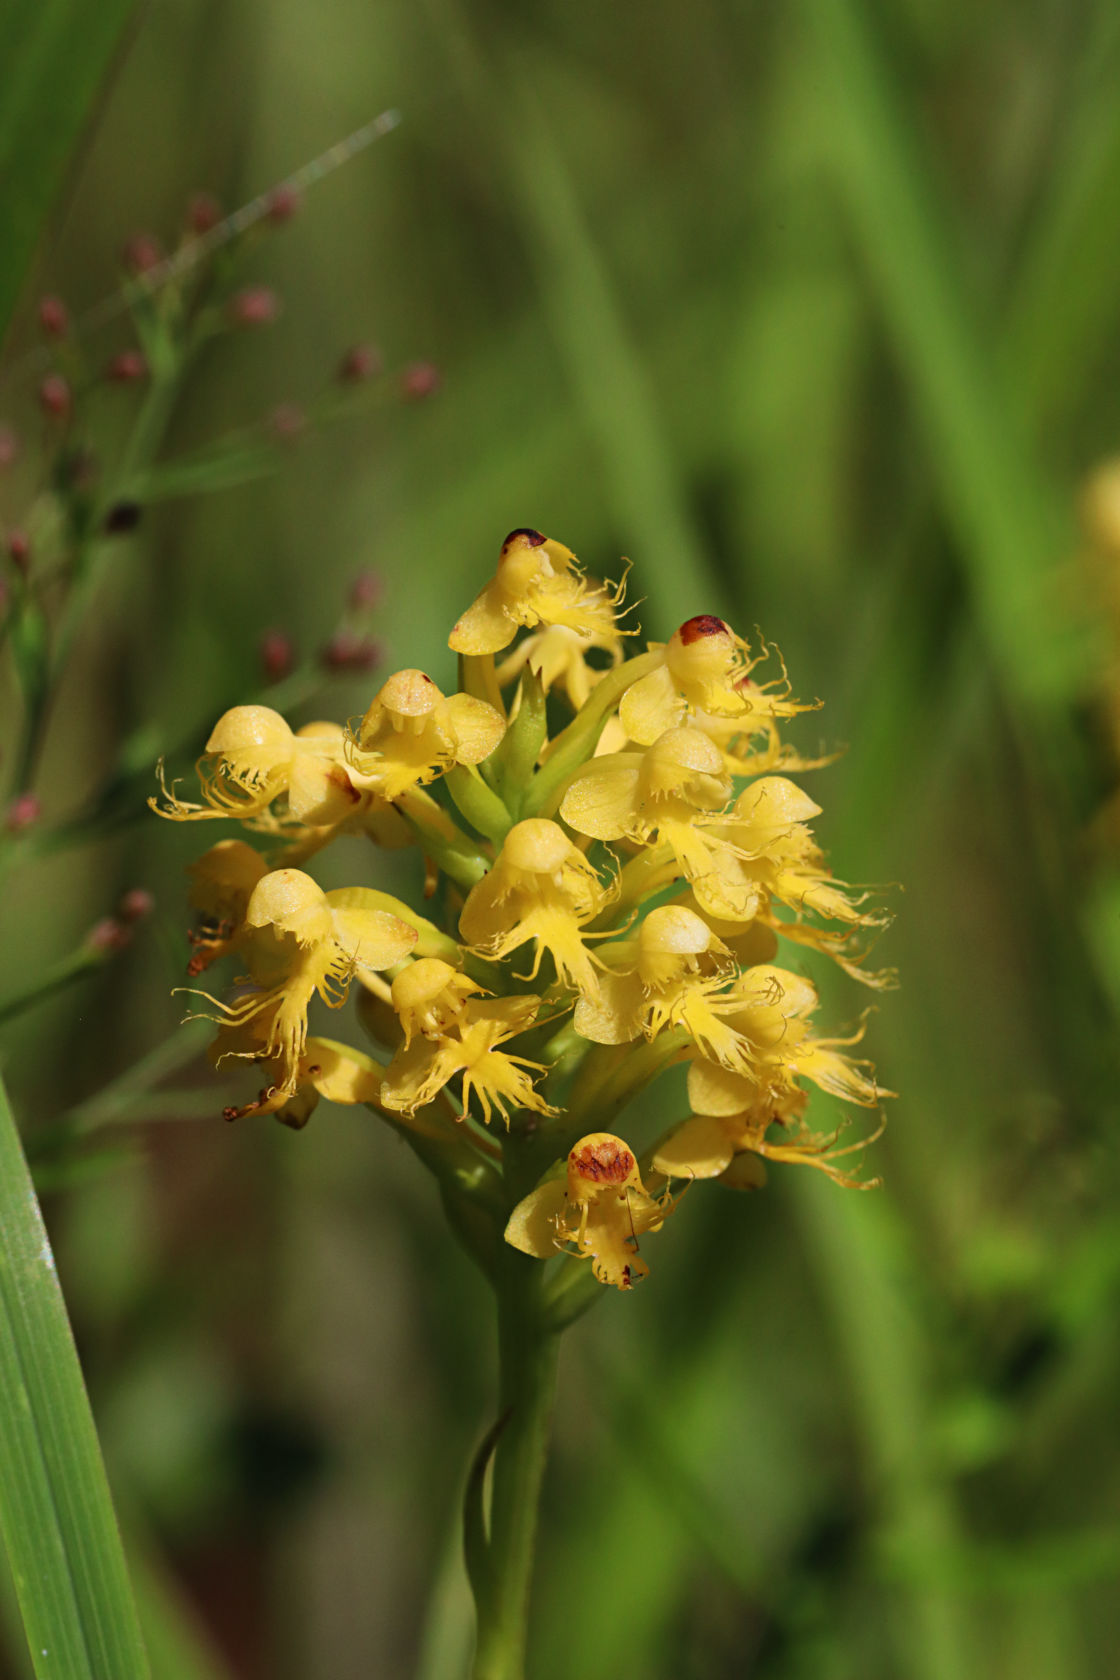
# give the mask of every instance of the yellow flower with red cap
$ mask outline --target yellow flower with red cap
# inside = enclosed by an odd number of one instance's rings
[[[622,600],[622,587],[593,584],[584,576],[572,550],[530,528],[518,528],[504,540],[494,577],[454,626],[448,643],[453,651],[471,656],[492,655],[506,649],[520,628],[560,625],[590,638],[616,634],[616,611]]]
[[[581,1138],[569,1152],[564,1177],[550,1177],[515,1206],[504,1235],[512,1246],[543,1260],[565,1250],[591,1260],[594,1275],[602,1282],[625,1291],[650,1271],[640,1252],[640,1238],[659,1229],[675,1204],[669,1194],[653,1195],[644,1187],[635,1155],[622,1138],[601,1131]]]

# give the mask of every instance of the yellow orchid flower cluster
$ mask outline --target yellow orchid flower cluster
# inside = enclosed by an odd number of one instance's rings
[[[865,967],[867,937],[885,918],[830,874],[808,826],[820,809],[787,774],[812,766],[779,740],[779,723],[807,708],[790,697],[787,679],[759,680],[763,659],[720,618],[700,614],[630,658],[623,585],[590,579],[567,547],[525,528],[503,543],[495,574],[453,627],[448,646],[459,656],[458,692],[446,693],[416,668],[390,675],[359,721],[291,726],[264,705],[236,706],[217,722],[199,764],[199,798],[187,801],[165,786],[155,808],[172,820],[234,819],[265,840],[266,850],[224,838],[191,867],[193,977],[230,955],[244,972],[230,1001],[203,991],[201,1009],[219,1025],[212,1059],[244,1058],[265,1080],[257,1099],[226,1114],[269,1113],[300,1127],[320,1097],[368,1105],[396,1126],[438,1176],[457,1228],[486,1267],[501,1265],[502,1243],[542,1260],[564,1254],[589,1261],[597,1280],[626,1290],[648,1270],[643,1251],[693,1180],[715,1178],[734,1188],[761,1184],[765,1159],[811,1164],[847,1185],[849,1147],[805,1129],[806,1083],[870,1109],[885,1095],[846,1041],[815,1036],[816,990],[790,962],[810,947],[873,987],[887,979]],[[342,834],[418,851],[426,915],[370,886],[324,892],[301,866]],[[653,1078],[674,1063],[687,1063],[688,1116],[662,1137],[629,1141],[608,1129]],[[314,1001],[337,1009],[353,991],[370,1050],[308,1035]]]

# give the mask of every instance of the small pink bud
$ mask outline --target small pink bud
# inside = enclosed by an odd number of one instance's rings
[[[110,360],[106,368],[106,377],[112,382],[122,384],[135,383],[146,378],[149,370],[146,358],[137,348],[122,350]]]
[[[379,663],[382,657],[382,645],[371,636],[359,634],[349,629],[340,629],[332,637],[323,650],[322,662],[330,672],[366,672]]]
[[[400,386],[402,396],[408,400],[422,400],[432,395],[441,385],[442,379],[439,369],[431,362],[420,362],[411,365],[405,369],[401,377]]]
[[[51,373],[43,379],[39,387],[39,398],[41,406],[48,415],[57,418],[64,418],[69,414],[72,398],[70,384],[61,374]]]
[[[375,346],[368,344],[359,344],[349,349],[343,357],[338,367],[338,379],[344,383],[359,383],[376,376],[381,372],[383,363],[380,352]]]
[[[23,833],[37,823],[41,815],[41,802],[35,794],[29,791],[17,796],[8,807],[4,820],[6,829],[13,835]]]
[[[17,435],[9,426],[0,426],[0,472],[12,465],[19,455],[19,440]]]
[[[69,312],[61,299],[53,295],[46,295],[40,300],[38,312],[39,323],[44,334],[50,338],[60,339],[65,336],[69,328]]]
[[[292,219],[301,208],[302,199],[298,189],[291,184],[283,183],[273,189],[267,196],[267,218],[273,225],[282,225]]]
[[[20,573],[26,576],[30,565],[31,550],[29,538],[25,532],[18,528],[10,530],[6,539],[6,547],[9,558]]]
[[[232,325],[243,327],[254,327],[269,324],[275,320],[280,311],[280,300],[273,290],[264,286],[252,286],[237,293],[228,301],[227,312]]]
[[[379,574],[371,570],[365,570],[357,574],[352,582],[348,597],[349,608],[357,613],[367,611],[379,604],[384,592],[384,580]]]
[[[131,942],[131,930],[115,917],[106,917],[96,923],[86,936],[86,946],[96,952],[110,954],[122,950]]]
[[[222,207],[214,196],[206,192],[196,192],[189,200],[187,214],[187,224],[191,232],[197,236],[201,236],[211,231],[222,218]]]
[[[6,579],[0,576],[0,616],[4,613],[7,607],[9,596],[9,587]]]
[[[271,413],[268,420],[268,428],[278,440],[286,442],[294,441],[306,430],[307,420],[303,409],[294,403],[289,402],[277,406]]]
[[[122,255],[123,266],[132,276],[139,277],[153,270],[163,259],[163,250],[160,242],[152,233],[140,232],[133,235],[127,242]]]
[[[261,665],[266,681],[270,683],[278,682],[291,671],[294,660],[294,651],[290,637],[281,629],[269,629],[261,638],[259,649]]]
[[[153,895],[146,888],[136,887],[127,891],[122,897],[117,909],[117,918],[128,924],[133,924],[143,920],[151,914],[155,903]]]

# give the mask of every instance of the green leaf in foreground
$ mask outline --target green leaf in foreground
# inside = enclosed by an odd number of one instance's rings
[[[77,140],[135,7],[134,0],[101,0],[97,6],[83,5],[80,0],[0,0],[0,26],[4,42],[4,97],[0,111],[0,178],[5,186],[0,201],[0,335],[2,340],[46,217],[57,198]]]
[[[0,1528],[7,1548],[37,1680],[147,1680],[149,1670],[97,1437],[51,1250],[5,1090],[0,1081]]]

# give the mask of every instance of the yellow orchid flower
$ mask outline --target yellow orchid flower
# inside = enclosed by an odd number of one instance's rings
[[[363,783],[390,800],[436,777],[454,765],[475,765],[488,758],[500,742],[506,730],[506,719],[490,703],[466,694],[445,695],[422,670],[408,669],[395,673],[383,685],[348,744],[349,762]]]
[[[748,673],[743,641],[720,618],[706,614],[689,619],[676,630],[667,644],[651,643],[651,650],[661,653],[661,663],[624,692],[618,713],[629,739],[641,745],[651,745],[662,733],[690,721],[689,714],[697,711],[739,719],[747,712],[747,701],[737,685]]]
[[[401,1026],[405,1048],[418,1033],[429,1038],[436,1038],[447,1032],[465,1016],[467,1000],[483,992],[483,988],[444,960],[427,957],[409,963],[392,981],[391,1002]]]
[[[222,1117],[228,1121],[270,1113],[291,1129],[303,1129],[322,1096],[341,1105],[378,1104],[384,1070],[371,1057],[347,1045],[319,1037],[308,1037],[298,1064],[293,1088],[285,1089],[279,1053],[268,1054],[269,1024],[268,1016],[258,1016],[237,1026],[221,1026],[208,1054],[216,1067],[230,1055],[252,1060],[274,1075],[251,1103],[224,1108]]]
[[[495,576],[453,627],[448,646],[454,651],[466,655],[492,655],[507,647],[521,627],[561,625],[589,638],[617,634],[615,612],[622,599],[624,586],[593,585],[583,576],[573,551],[527,527],[513,531],[503,542]]]
[[[566,1250],[591,1260],[596,1279],[625,1291],[650,1270],[638,1251],[640,1236],[659,1229],[676,1203],[668,1193],[656,1198],[645,1189],[634,1154],[622,1138],[601,1131],[581,1138],[569,1152],[565,1176],[546,1179],[516,1206],[506,1226],[505,1239],[518,1250],[544,1260]]]
[[[552,956],[560,980],[589,996],[597,993],[598,980],[580,929],[599,914],[615,892],[613,884],[605,887],[592,865],[554,820],[531,817],[511,827],[493,867],[470,891],[459,919],[460,936],[472,947],[492,957],[503,958],[530,941],[536,944],[536,954],[529,978],[536,978],[544,951]]]
[[[574,711],[578,713],[608,669],[617,667],[623,659],[622,633],[614,630],[585,635],[562,624],[554,624],[523,639],[497,668],[497,680],[500,686],[506,687],[528,666],[539,675],[545,694],[556,688],[562,689]],[[601,668],[590,666],[585,655],[593,648],[609,655],[609,665]]]
[[[851,889],[833,880],[806,822],[821,811],[819,806],[793,782],[777,776],[761,778],[741,792],[730,814],[713,825],[727,840],[739,859],[737,873],[748,894],[752,889],[759,901],[773,897],[799,913],[807,911],[855,926],[882,926],[885,919],[881,913],[865,913],[861,908],[867,894],[852,897]]]
[[[716,1057],[699,1057],[690,1064],[688,1079],[689,1103],[696,1114],[729,1117],[768,1102],[770,1114],[790,1118],[805,1102],[798,1081],[808,1079],[830,1094],[865,1107],[893,1094],[878,1087],[866,1064],[842,1054],[838,1047],[860,1041],[862,1030],[847,1039],[817,1039],[810,1034],[809,1019],[819,1003],[816,990],[806,978],[764,963],[742,973],[732,988],[725,1023],[750,1047],[749,1067],[735,1070]]]
[[[812,1166],[826,1174],[835,1183],[845,1188],[868,1189],[879,1187],[880,1179],[863,1180],[853,1177],[840,1162],[864,1149],[882,1134],[882,1124],[866,1138],[838,1147],[842,1128],[827,1135],[815,1134],[799,1123],[779,1142],[766,1136],[772,1126],[784,1127],[789,1123],[785,1115],[776,1114],[770,1104],[763,1102],[733,1117],[694,1115],[673,1130],[652,1156],[655,1169],[669,1178],[700,1179],[716,1178],[733,1189],[758,1188],[765,1182],[765,1170],[758,1158]]]
[[[678,871],[685,873],[705,911],[737,919],[749,918],[756,909],[759,894],[737,866],[734,848],[707,821],[725,807],[732,788],[719,748],[700,730],[681,726],[667,731],[642,753],[621,752],[590,760],[574,777],[560,804],[560,817],[577,832],[604,841],[628,840],[643,846],[659,841],[666,848],[661,875],[666,882]],[[657,860],[647,853],[642,868],[652,866]]]
[[[543,1064],[500,1050],[498,1046],[533,1024],[540,1002],[539,996],[523,995],[500,998],[468,998],[449,1031],[431,1037],[419,1035],[397,1050],[385,1073],[380,1100],[386,1108],[409,1114],[431,1102],[453,1078],[462,1075],[461,1118],[466,1119],[472,1090],[477,1094],[485,1122],[489,1125],[495,1108],[508,1126],[510,1109],[528,1109],[543,1115],[556,1113],[534,1087],[530,1071],[545,1071]]]
[[[218,842],[187,868],[190,879],[189,903],[200,914],[200,926],[187,934],[193,949],[187,972],[195,977],[231,949],[242,927],[252,891],[268,871],[268,864],[258,851],[240,840],[226,839]]]
[[[251,818],[265,813],[273,802],[286,795],[290,816],[299,823],[326,824],[345,816],[358,798],[341,761],[342,729],[331,723],[310,724],[296,734],[279,713],[260,705],[244,705],[229,709],[216,723],[197,766],[203,804],[179,800],[164,785],[165,805],[150,799],[149,803],[158,813],[174,820],[204,820],[210,818]]]
[[[686,907],[674,904],[654,908],[645,918],[634,941],[603,949],[603,961],[612,964],[601,977],[599,995],[577,1001],[573,1022],[576,1032],[595,1043],[616,1044],[628,1042],[642,1034],[651,1039],[667,1028],[682,1028],[701,1052],[732,1070],[746,1071],[753,1061],[753,1045],[723,1018],[741,1006],[729,987],[736,971],[727,948],[702,917]],[[632,953],[634,965],[629,971],[618,969]]]
[[[293,1092],[307,1038],[307,1017],[311,999],[317,994],[331,1007],[341,1006],[353,975],[360,970],[383,970],[400,962],[418,941],[417,928],[383,908],[365,908],[354,904],[355,890],[347,889],[328,895],[304,872],[289,868],[267,873],[252,892],[246,910],[244,943],[255,990],[230,1006],[201,993],[220,1013],[217,1018],[238,1026],[261,1014],[270,1017],[266,1054],[277,1057],[282,1091]]]

